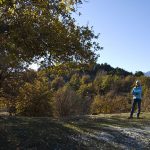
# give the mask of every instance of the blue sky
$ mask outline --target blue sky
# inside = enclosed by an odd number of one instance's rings
[[[99,44],[104,47],[104,50],[100,52],[101,57],[99,58],[98,63],[107,63],[115,67],[120,67],[129,71],[135,72],[139,70],[145,72],[150,71],[150,62],[149,64],[150,53],[150,0],[89,0],[89,2],[82,4],[78,9],[82,14],[80,17],[76,14],[73,15],[76,19],[79,25],[88,25],[93,26],[95,33],[100,33]]]

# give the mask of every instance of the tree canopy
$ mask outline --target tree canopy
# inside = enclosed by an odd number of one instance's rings
[[[96,41],[99,36],[94,33],[93,29],[87,26],[80,26],[76,25],[76,20],[71,16],[71,12],[76,11],[76,6],[83,2],[79,0],[59,1],[61,0],[0,0],[0,89],[1,91],[3,81],[7,78],[9,80],[8,76],[17,74],[12,74],[12,72],[20,72],[27,68],[30,64],[39,62],[42,67],[55,66],[66,64],[69,66],[68,64],[75,64],[78,66],[91,63],[91,64],[95,63],[98,57],[96,51],[102,49]]]
[[[2,52],[0,56],[4,59],[5,63],[1,62],[0,64],[7,64],[5,60],[9,60],[8,66],[15,67],[18,63],[23,65],[42,59],[42,63],[47,63],[50,65],[57,63],[71,62],[86,63],[92,62],[96,61],[97,57],[95,51],[100,49],[100,46],[93,40],[99,37],[94,34],[94,31],[87,26],[85,28],[84,26],[80,27],[75,24],[75,19],[71,17],[70,11],[67,11],[68,4],[67,2],[67,6],[63,3],[58,0],[44,0],[40,0],[36,1],[32,0],[14,0],[6,1],[1,1],[0,14],[0,38],[1,42],[0,46],[1,52]],[[72,3],[68,3],[72,6],[75,4],[72,0]],[[71,11],[74,11],[73,7],[72,7]]]

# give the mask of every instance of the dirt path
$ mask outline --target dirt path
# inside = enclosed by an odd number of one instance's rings
[[[87,145],[87,147],[94,149],[99,149],[101,146],[101,149],[109,149],[108,146],[109,144],[109,147],[113,149],[114,148],[127,150],[134,149],[138,150],[147,149],[147,150],[150,149],[150,132],[149,127],[144,127],[143,129],[133,128],[125,128],[112,126],[110,127],[106,127],[102,129],[100,130],[102,131],[92,130],[86,131],[85,133],[78,135],[80,136],[72,137],[72,138],[77,141],[83,143]],[[105,145],[104,145],[100,143],[105,143]],[[95,143],[94,146],[93,145],[92,147],[93,143]],[[105,146],[106,144],[107,146]]]
[[[98,117],[95,118],[93,117],[88,120],[84,119],[84,121],[79,120],[78,122],[74,122],[70,125],[67,126],[79,132],[79,136],[73,137],[75,136],[69,137],[74,140],[86,145],[89,149],[118,149],[129,150],[133,149],[138,150],[149,150],[150,148],[150,124],[149,120],[145,119],[141,119],[139,120],[135,119],[131,120],[125,119],[121,119],[114,117],[111,116],[110,118],[102,117],[104,118]]]

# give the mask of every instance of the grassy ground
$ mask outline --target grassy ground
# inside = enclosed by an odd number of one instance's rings
[[[78,150],[83,149],[88,150],[102,149],[106,150],[121,149],[150,149],[150,113],[144,113],[141,115],[142,119],[136,119],[128,120],[127,117],[130,114],[120,114],[88,116],[73,117],[68,119],[62,120],[55,120],[51,118],[39,118],[17,117],[5,117],[7,116],[0,117],[0,150],[61,150]]]

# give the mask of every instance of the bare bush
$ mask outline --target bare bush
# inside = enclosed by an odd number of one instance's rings
[[[54,109],[55,107],[54,114],[57,117],[67,117],[65,116],[80,114],[81,110],[81,106],[80,104],[81,100],[80,96],[76,94],[76,92],[72,90],[69,86],[64,86],[64,87],[59,89],[55,94],[53,98],[54,104]]]
[[[144,96],[142,102],[142,110],[148,112],[150,112],[150,89],[147,89],[144,94]]]
[[[108,113],[115,113],[128,112],[130,109],[128,102],[129,98],[128,96],[115,96],[111,95],[114,93],[110,93],[106,96],[97,96],[95,97],[93,102],[91,106],[91,113],[93,114]]]

